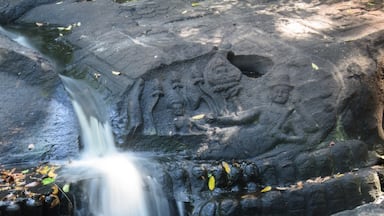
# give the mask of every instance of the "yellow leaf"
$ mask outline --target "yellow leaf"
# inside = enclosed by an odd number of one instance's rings
[[[224,161],[223,160],[222,165],[224,169],[227,174],[230,174],[231,170],[230,166],[229,165],[229,164]]]
[[[200,115],[196,115],[191,118],[193,120],[199,120],[204,118],[205,116],[205,114],[198,114]]]
[[[213,191],[215,188],[215,179],[213,175],[211,177],[210,175],[208,182],[208,186],[209,190]]]
[[[57,185],[56,184],[51,187],[52,189],[52,190],[51,194],[56,195],[59,193],[59,189]]]
[[[54,167],[52,167],[48,173],[48,175],[47,173],[48,177],[55,178],[57,177],[57,174],[55,172],[56,168]]]
[[[190,5],[193,7],[199,6],[199,3],[198,2],[194,2]]]
[[[48,166],[42,166],[44,167],[39,167],[36,171],[42,175],[47,175],[50,169],[50,167]]]
[[[117,76],[121,75],[121,72],[117,71],[112,71],[112,74]]]
[[[271,186],[267,186],[260,191],[263,193],[268,192],[272,190],[272,187]]]
[[[338,173],[334,175],[335,178],[339,178],[344,176],[344,174],[342,174]]]
[[[312,63],[311,65],[314,70],[319,70],[319,68],[316,64]]]

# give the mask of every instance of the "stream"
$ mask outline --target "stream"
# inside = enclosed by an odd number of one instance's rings
[[[161,172],[160,165],[148,156],[136,155],[130,152],[123,152],[116,148],[111,126],[109,122],[106,106],[94,90],[84,81],[60,75],[62,81],[70,97],[81,128],[81,152],[79,158],[73,161],[65,167],[60,175],[63,180],[80,187],[76,200],[81,202],[74,206],[74,215],[111,216],[166,216],[177,215],[183,210],[177,210],[173,201],[168,199],[157,178],[158,174],[150,172]],[[28,26],[14,26],[0,27],[0,32],[23,46],[40,52],[54,63],[59,71],[63,70],[72,58],[70,46],[57,36],[57,31],[45,31],[40,28]]]

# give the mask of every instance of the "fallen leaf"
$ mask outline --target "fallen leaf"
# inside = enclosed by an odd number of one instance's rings
[[[43,185],[47,185],[52,183],[56,180],[54,178],[48,177],[46,178],[44,178],[41,182]]]
[[[52,190],[51,194],[56,195],[59,193],[59,189],[57,185],[56,184],[51,187],[52,189]]]
[[[211,175],[208,180],[208,186],[209,190],[213,191],[215,188],[215,179],[213,175]]]
[[[302,189],[304,185],[302,181],[298,181],[300,182],[297,182],[297,189]]]
[[[36,24],[36,26],[40,27],[44,25],[43,23],[38,22],[34,23]]]
[[[60,31],[68,31],[72,30],[73,25],[72,27],[72,25],[68,25],[67,27],[58,27],[56,28]]]
[[[112,71],[112,74],[117,76],[121,75],[121,72],[117,71]]]
[[[338,173],[334,175],[335,178],[339,178],[344,176],[344,174],[342,174]]]
[[[42,166],[40,167],[35,171],[41,174],[42,175],[47,175],[50,169],[50,167],[48,166]]]
[[[272,187],[271,186],[267,186],[261,190],[261,194],[262,193],[268,192],[272,190]]]
[[[70,189],[70,185],[71,184],[67,183],[63,186],[63,189],[62,187],[63,192],[68,193]]]
[[[49,176],[47,177],[56,178],[57,177],[57,173],[56,175],[55,170],[58,168],[52,167],[49,171],[47,175]]]
[[[282,191],[288,190],[291,188],[287,187],[276,187],[276,189]]]
[[[314,63],[311,64],[311,65],[314,70],[319,70],[319,67]]]
[[[53,201],[51,203],[50,208],[54,208],[56,206],[60,204],[60,200],[58,196],[56,195],[50,195],[53,197]]]
[[[200,114],[196,115],[190,118],[193,120],[199,120],[204,118],[205,116],[205,114]]]
[[[25,184],[25,188],[30,188],[35,187],[39,185],[39,182],[35,181],[30,183],[26,185]]]
[[[222,165],[224,169],[227,174],[230,174],[231,169],[228,163],[224,161],[223,160]]]
[[[22,174],[26,174],[29,173],[29,169],[28,169],[21,171]]]
[[[247,195],[243,195],[242,194],[241,199],[250,199],[255,198],[255,195],[253,194],[245,194]]]
[[[199,6],[199,3],[197,2],[192,2],[191,6],[194,7]]]
[[[33,144],[29,144],[28,146],[28,150],[30,150],[30,151],[34,149],[35,147],[35,145]]]

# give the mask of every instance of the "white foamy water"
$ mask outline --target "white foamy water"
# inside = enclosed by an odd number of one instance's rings
[[[130,154],[119,152],[115,145],[112,131],[104,110],[98,96],[85,85],[81,82],[67,77],[61,77],[68,91],[72,98],[73,106],[78,117],[81,129],[81,138],[83,149],[81,160],[75,161],[69,166],[67,175],[69,180],[74,181],[87,179],[84,190],[88,203],[85,212],[94,216],[171,216],[169,204],[156,180],[144,173],[142,169],[138,169],[136,164],[142,163],[142,161],[149,159],[135,157]]]

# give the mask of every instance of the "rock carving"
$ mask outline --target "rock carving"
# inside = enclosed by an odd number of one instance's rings
[[[141,127],[143,123],[141,106],[140,105],[140,101],[142,93],[144,86],[144,80],[142,79],[138,79],[131,88],[131,89],[128,95],[128,107],[129,123],[129,127],[128,131],[130,135],[136,134],[135,133],[139,127]]]
[[[270,150],[278,144],[285,143],[301,143],[305,142],[305,138],[304,133],[301,128],[296,125],[292,124],[291,120],[293,115],[297,114],[293,107],[286,106],[290,92],[294,88],[290,84],[288,75],[282,75],[276,78],[270,85],[270,91],[271,103],[264,105],[251,108],[250,109],[222,116],[217,116],[207,115],[206,121],[222,128],[227,128],[221,132],[224,133],[222,141],[229,149],[229,146],[236,146],[226,151],[233,151],[237,153],[234,154],[245,156],[255,156]],[[219,146],[220,151],[224,147]],[[243,152],[236,152],[239,150]]]
[[[384,140],[383,118],[384,104],[384,56],[380,58],[377,64],[376,77],[376,91],[377,99],[376,110],[375,115],[376,113],[377,124],[378,134],[380,138]]]
[[[163,89],[161,83],[158,79],[154,79],[151,89],[150,97],[146,100],[145,109],[145,115],[142,117],[145,119],[145,123],[146,125],[144,129],[144,134],[153,135],[157,133],[153,117],[153,111],[156,106],[158,103],[161,97],[165,96],[164,95]]]
[[[242,109],[240,102],[237,97],[241,90],[240,82],[242,74],[241,71],[229,62],[224,55],[218,53],[209,61],[207,66],[204,72],[204,79],[208,87],[211,92],[211,97],[215,99],[217,104],[220,108],[221,114],[225,114],[231,112],[241,111]]]

